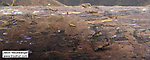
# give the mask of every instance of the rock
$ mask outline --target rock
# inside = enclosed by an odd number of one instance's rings
[[[101,36],[103,34],[99,31],[97,32],[92,36],[93,38]]]
[[[61,32],[61,30],[57,30],[57,32]]]
[[[7,33],[2,33],[2,35],[7,35]]]
[[[64,30],[57,30],[58,33],[64,33],[66,31]]]
[[[138,24],[129,24],[130,26],[134,26]]]
[[[30,33],[34,33],[38,31],[31,29],[30,29],[27,31]]]
[[[89,3],[84,3],[79,6],[81,6],[85,8],[90,7],[92,5]]]
[[[85,13],[98,13],[98,11],[85,11]]]
[[[46,35],[50,34],[48,33],[50,32],[41,32],[41,34]]]
[[[25,38],[28,40],[32,38],[30,37]]]
[[[25,22],[25,20],[17,20],[17,22]]]
[[[32,25],[34,25],[39,24],[37,22],[33,21],[29,24]]]
[[[70,25],[68,26],[75,27],[77,26],[73,24],[69,24]]]
[[[116,38],[117,36],[118,35],[114,35],[113,37],[112,35],[112,38]]]
[[[80,14],[82,12],[65,12],[60,14],[68,14],[66,15],[71,14]]]
[[[0,38],[0,41],[2,41],[4,40]]]
[[[50,4],[49,2],[48,6],[52,5]]]
[[[5,41],[5,43],[8,43],[8,41]]]
[[[137,31],[144,32],[147,30],[145,29],[140,29]]]

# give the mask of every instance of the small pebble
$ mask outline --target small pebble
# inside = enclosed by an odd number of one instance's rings
[[[26,40],[23,42],[28,42]]]
[[[28,36],[23,36],[26,38]]]
[[[18,44],[23,44],[21,42]]]
[[[97,30],[99,27],[96,27]]]
[[[29,43],[29,45],[35,44],[33,43]]]
[[[33,11],[33,14],[41,12],[39,11]]]
[[[110,58],[113,56],[108,56]]]
[[[143,8],[145,9],[142,9],[142,11],[146,11],[148,9]]]
[[[49,3],[48,5],[50,6],[52,4]]]
[[[23,14],[23,12],[14,12],[14,14]]]
[[[30,40],[28,39],[32,39],[29,37],[27,38],[26,39]]]
[[[19,41],[16,42],[19,43]]]
[[[118,21],[116,18],[114,21]]]
[[[133,26],[138,24],[128,24],[132,26]]]
[[[61,30],[57,30],[57,32],[61,32]]]
[[[7,33],[2,33],[2,35],[7,35]]]
[[[26,50],[29,51],[27,52],[31,54],[33,52],[30,50]]]
[[[32,25],[34,25],[39,24],[37,22],[33,21],[29,24]]]
[[[8,41],[5,41],[5,43],[8,43]]]
[[[3,39],[0,39],[0,41],[3,41]]]
[[[28,43],[31,45],[33,43]]]
[[[22,40],[19,42],[24,42]]]
[[[111,12],[115,10],[110,10]]]
[[[112,38],[116,38],[117,36],[118,35],[114,35],[113,37],[112,35]]]

